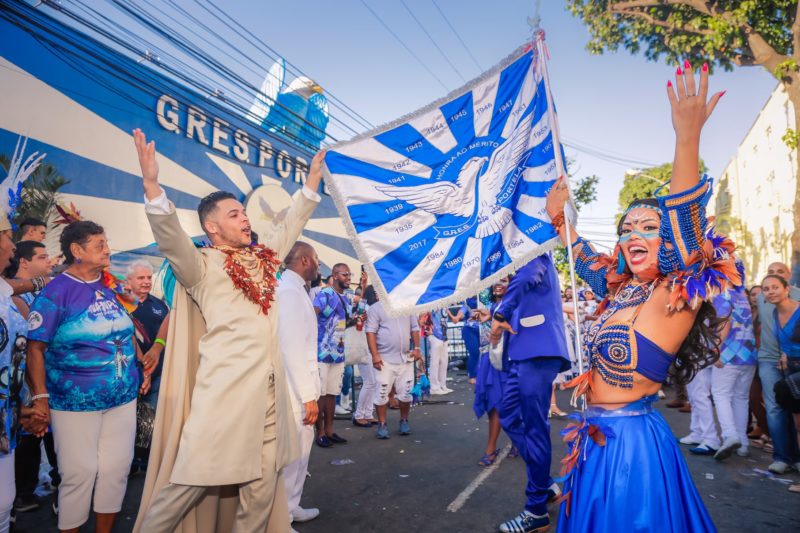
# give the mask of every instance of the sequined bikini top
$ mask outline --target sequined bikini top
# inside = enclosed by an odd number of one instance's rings
[[[673,355],[662,349],[650,340],[634,329],[634,324],[644,304],[649,298],[660,280],[651,283],[638,285],[630,283],[619,291],[607,309],[590,328],[584,344],[584,352],[591,364],[606,384],[622,388],[632,388],[634,371],[655,382],[661,383],[666,379],[668,370],[674,359]],[[638,307],[631,317],[625,320],[608,320],[619,310],[634,306]]]

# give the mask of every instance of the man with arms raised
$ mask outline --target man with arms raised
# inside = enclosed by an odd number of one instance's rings
[[[198,249],[180,225],[176,211],[159,184],[155,147],[137,128],[134,137],[142,171],[147,216],[160,250],[168,259],[179,284],[175,290],[162,380],[159,410],[156,418],[149,466],[136,529],[148,533],[180,531],[286,532],[290,530],[284,486],[278,472],[298,456],[296,432],[278,345],[275,272],[283,256],[290,250],[320,199],[316,191],[321,180],[322,152],[313,159],[306,183],[282,218],[265,227],[254,227],[241,204],[232,194],[218,190],[201,200],[197,214],[212,247]],[[230,488],[239,493],[234,520],[225,514],[231,512]],[[251,245],[251,230],[261,235],[265,245]]]

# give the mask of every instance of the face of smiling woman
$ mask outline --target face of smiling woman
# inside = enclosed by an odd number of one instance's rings
[[[625,261],[635,278],[641,273],[657,266],[658,256],[658,250],[661,240],[659,236],[660,216],[656,210],[648,207],[637,207],[628,212],[623,223],[619,241]]]

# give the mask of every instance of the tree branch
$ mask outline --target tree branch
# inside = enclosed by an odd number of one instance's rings
[[[670,30],[683,32],[706,36],[714,35],[716,33],[712,30],[695,28],[691,26],[686,26],[680,27],[665,21],[657,19],[651,15],[641,11],[619,10],[613,9],[612,13],[621,15],[641,18],[645,20],[649,23],[654,26],[665,28]]]

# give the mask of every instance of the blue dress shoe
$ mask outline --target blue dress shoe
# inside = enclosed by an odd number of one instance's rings
[[[316,444],[320,447],[324,448],[328,448],[333,446],[333,444],[330,439],[326,436],[322,436],[316,439]]]

